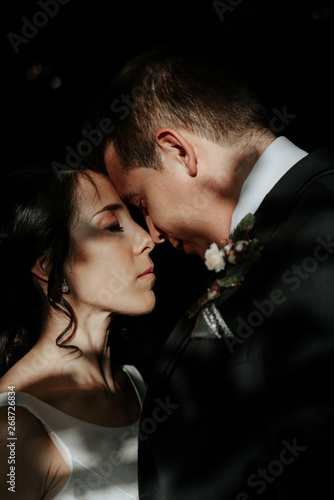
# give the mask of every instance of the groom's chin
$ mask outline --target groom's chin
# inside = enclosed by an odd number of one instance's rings
[[[204,256],[206,249],[201,250],[199,249],[195,249],[191,247],[187,247],[189,248],[184,248],[184,251],[187,255],[192,256],[196,255],[199,257],[204,260],[205,257]]]
[[[200,258],[204,260],[204,256],[207,249],[207,246],[205,241],[199,238],[194,238],[194,239],[190,241],[186,241],[188,240],[182,242],[182,249],[184,253],[190,256],[198,255]]]

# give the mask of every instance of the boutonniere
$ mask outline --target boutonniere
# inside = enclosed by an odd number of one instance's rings
[[[241,221],[227,239],[221,241],[220,249],[216,243],[212,243],[205,253],[205,264],[208,270],[218,272],[218,277],[207,291],[188,311],[188,317],[191,318],[196,315],[203,305],[219,296],[223,288],[235,287],[241,283],[246,275],[261,255],[262,247],[258,239],[250,237],[250,234],[255,224],[255,215],[248,213]]]

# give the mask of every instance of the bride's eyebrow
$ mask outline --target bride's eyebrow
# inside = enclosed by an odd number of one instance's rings
[[[124,205],[120,204],[109,204],[104,207],[92,216],[93,219],[96,215],[97,215],[104,212],[108,211],[113,212],[122,210],[124,207]]]

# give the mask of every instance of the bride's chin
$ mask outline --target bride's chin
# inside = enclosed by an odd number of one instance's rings
[[[150,291],[149,294],[145,294],[146,296],[135,305],[133,304],[134,306],[131,311],[123,313],[124,314],[137,315],[144,315],[149,313],[153,311],[155,307],[156,303],[156,299],[155,295],[153,291]]]
[[[142,314],[147,314],[151,312],[152,312],[155,307],[156,303],[156,299],[155,295],[153,291],[151,291],[151,296],[149,301],[148,299],[148,303],[145,312]]]

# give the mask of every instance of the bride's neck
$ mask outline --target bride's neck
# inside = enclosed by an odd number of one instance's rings
[[[32,349],[27,360],[34,366],[39,365],[40,369],[41,383],[44,376],[51,373],[54,379],[65,385],[93,387],[104,387],[108,390],[114,390],[115,383],[110,360],[110,349],[107,344],[108,330],[110,323],[110,315],[105,313],[82,310],[76,312],[77,325],[74,336],[70,339],[70,333],[66,334],[57,345],[56,340],[69,324],[69,319],[59,312],[51,311],[46,320],[38,342]],[[78,349],[61,347],[60,345],[69,345],[74,346]]]

